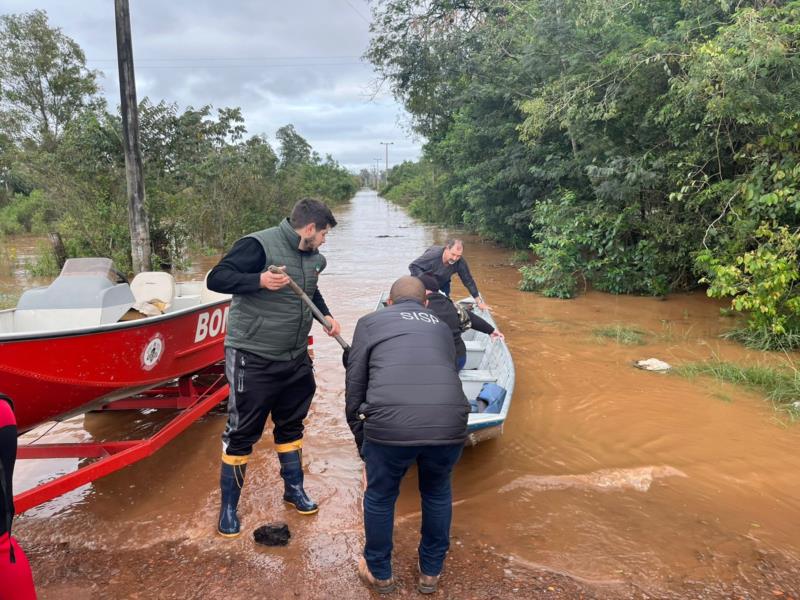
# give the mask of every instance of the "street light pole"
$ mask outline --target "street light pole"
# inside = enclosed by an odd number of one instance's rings
[[[385,168],[385,178],[384,182],[388,185],[388,172],[389,168],[388,155],[388,146],[394,144],[394,142],[380,142],[380,144],[385,146],[385,162],[384,160]]]
[[[377,191],[379,188],[380,181],[379,176],[380,178],[380,173],[379,166],[378,166],[382,159],[380,158],[374,158],[375,164],[374,170],[375,178],[375,187]]]

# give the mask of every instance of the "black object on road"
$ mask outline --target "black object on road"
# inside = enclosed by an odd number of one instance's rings
[[[267,546],[287,546],[291,535],[287,523],[278,523],[269,523],[258,528],[253,532],[253,536],[256,543]]]

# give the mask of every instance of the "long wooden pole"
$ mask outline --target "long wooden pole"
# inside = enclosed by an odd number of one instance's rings
[[[299,296],[304,303],[308,306],[317,320],[326,329],[330,329],[330,326],[318,308],[313,303],[313,302],[297,283],[293,281],[284,270],[274,265],[267,267],[270,272],[283,275],[289,277],[289,285],[295,294]],[[350,346],[338,333],[334,338],[345,352],[349,352]]]
[[[134,273],[151,270],[151,252],[149,228],[145,206],[145,194],[142,159],[139,138],[138,104],[137,104],[128,0],[115,0],[115,15],[123,136],[127,186],[129,225],[130,231],[132,264]]]

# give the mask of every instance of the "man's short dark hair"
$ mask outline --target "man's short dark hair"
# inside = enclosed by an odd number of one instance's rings
[[[390,291],[390,298],[393,303],[408,299],[412,299],[424,304],[426,299],[426,294],[425,287],[418,277],[407,275],[399,278],[392,285]]]
[[[331,211],[322,201],[311,198],[303,198],[296,203],[293,208],[289,219],[291,226],[295,229],[301,229],[312,222],[318,231],[325,228],[329,225],[332,228],[336,226],[337,222]]]
[[[460,239],[454,238],[446,239],[445,246],[448,250],[452,248],[456,245],[461,245],[463,248],[463,241]]]

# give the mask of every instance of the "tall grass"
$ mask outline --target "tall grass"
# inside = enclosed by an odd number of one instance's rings
[[[800,332],[796,331],[791,331],[781,334],[777,334],[766,328],[753,329],[749,328],[738,328],[722,334],[723,338],[735,341],[743,344],[748,347],[759,350],[766,351],[791,351],[800,349]]]
[[[800,418],[800,371],[793,365],[788,368],[783,368],[759,365],[743,366],[720,360],[714,359],[709,361],[685,364],[675,368],[674,372],[685,377],[708,376],[724,382],[739,385],[762,392],[773,405],[775,409],[785,411],[794,419]]]
[[[513,254],[510,260],[511,264],[515,266],[525,265],[531,262],[531,253],[527,250],[516,250]]]
[[[656,339],[663,342],[668,343],[686,342],[694,336],[693,332],[694,324],[687,325],[689,327],[684,327],[680,324],[675,324],[674,322],[667,319],[661,319],[661,325],[662,329],[660,333],[656,334]]]
[[[639,330],[617,324],[612,326],[597,328],[593,329],[592,333],[595,337],[603,339],[609,339],[614,341],[619,344],[626,345],[641,345],[645,343],[645,333]]]

